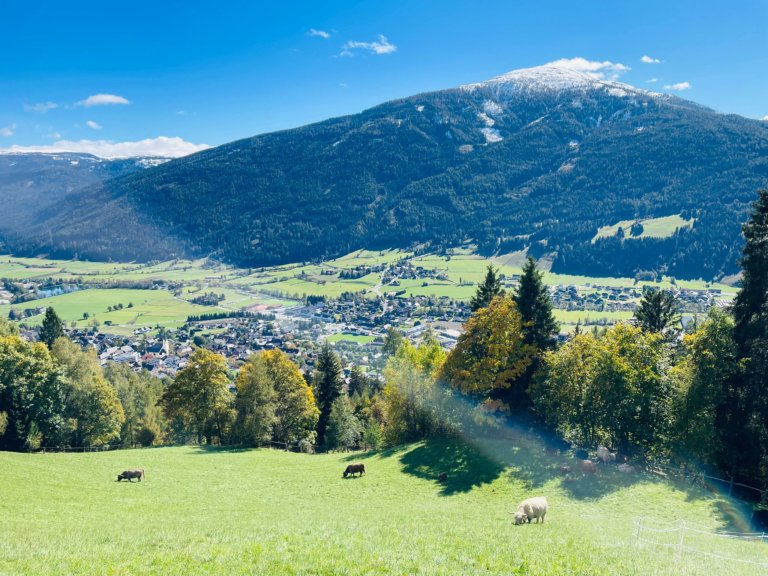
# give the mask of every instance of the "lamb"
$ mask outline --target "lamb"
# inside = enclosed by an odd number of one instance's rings
[[[546,497],[532,497],[521,502],[515,514],[515,525],[523,524],[527,521],[529,524],[535,517],[537,524],[541,520],[542,524],[548,509],[548,503]]]
[[[597,458],[604,463],[615,462],[616,460],[616,454],[611,452],[607,448],[602,446],[598,446],[597,451]]]

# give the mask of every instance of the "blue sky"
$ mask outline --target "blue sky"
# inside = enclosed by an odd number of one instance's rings
[[[101,148],[150,139],[129,149],[148,152],[165,146],[173,153],[191,152],[190,143],[216,145],[255,134],[297,126],[335,116],[354,113],[390,99],[486,79],[514,69],[530,67],[565,58],[621,64],[630,69],[618,79],[643,88],[672,92],[721,111],[756,118],[768,117],[768,0],[713,2],[678,0],[565,2],[541,0],[535,2],[430,0],[261,2],[133,1],[125,3],[3,0],[0,42],[0,146],[75,146],[84,139]],[[642,63],[643,55],[659,62]]]

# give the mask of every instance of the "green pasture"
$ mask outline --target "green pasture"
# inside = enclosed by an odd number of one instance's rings
[[[188,315],[203,314],[218,310],[215,308],[195,305],[174,296],[165,290],[97,289],[89,289],[13,305],[17,310],[52,306],[67,325],[76,322],[77,326],[85,326],[94,321],[98,321],[102,326],[109,320],[115,325],[121,325],[132,328],[160,325],[167,326],[177,326],[184,323]],[[25,319],[26,324],[34,324],[42,321],[42,314]],[[0,314],[7,317],[11,305],[1,305]],[[123,309],[108,311],[108,307],[123,304]],[[88,313],[89,317],[84,319],[84,313]]]
[[[629,311],[599,311],[587,310],[583,311],[577,310],[568,310],[554,309],[553,311],[557,321],[563,324],[577,324],[579,321],[583,326],[597,324],[602,324],[604,320],[609,324],[627,320],[633,317],[633,312]]]
[[[768,552],[765,544],[715,536],[714,531],[743,529],[743,516],[730,500],[656,476],[619,473],[614,466],[601,466],[595,476],[560,477],[558,467],[573,460],[566,457],[547,457],[539,444],[508,440],[485,440],[477,449],[455,440],[420,443],[377,453],[306,455],[273,450],[227,450],[192,447],[147,449],[83,454],[0,454],[2,493],[0,504],[0,574],[27,575],[189,575],[194,574],[397,575],[700,575],[727,574],[734,576],[765,574]],[[514,526],[512,513],[523,498],[543,494],[550,501],[545,523]],[[147,476],[143,482],[116,482],[116,474],[127,468],[144,468]],[[366,464],[366,476],[342,479],[342,470],[354,460]],[[638,534],[636,521],[642,517],[644,529]],[[443,484],[437,480],[441,471],[449,476]],[[686,526],[682,541],[677,527]]]
[[[343,333],[337,333],[327,337],[327,341],[330,343],[341,342],[350,342],[360,344],[367,344],[374,341],[375,337],[372,336]]]
[[[618,232],[619,227],[623,230],[625,240],[626,239],[650,237],[657,238],[666,238],[672,236],[678,228],[690,228],[694,225],[695,219],[684,220],[680,215],[673,215],[664,217],[639,220],[643,227],[643,232],[637,236],[631,236],[631,227],[638,220],[629,220],[621,221],[613,225],[601,227],[595,236],[592,240],[593,243],[599,238],[615,236]]]

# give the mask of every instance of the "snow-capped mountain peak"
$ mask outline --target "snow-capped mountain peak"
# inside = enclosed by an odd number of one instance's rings
[[[637,88],[625,83],[599,78],[595,75],[564,66],[549,64],[537,67],[515,70],[483,82],[464,85],[460,88],[470,91],[486,88],[522,92],[583,91],[601,89],[608,90],[619,96],[626,95],[630,93],[658,96],[658,94]]]

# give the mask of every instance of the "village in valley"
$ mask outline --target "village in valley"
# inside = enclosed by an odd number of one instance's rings
[[[347,375],[354,364],[374,378],[380,377],[386,358],[383,351],[389,330],[395,329],[416,344],[429,332],[447,351],[454,347],[471,312],[468,302],[489,265],[497,266],[503,288],[513,291],[519,279],[519,264],[499,259],[483,259],[467,249],[442,254],[417,255],[399,251],[359,252],[334,261],[254,270],[235,269],[207,261],[135,265],[119,265],[6,257],[0,267],[5,287],[0,292],[0,310],[21,326],[24,338],[37,340],[37,328],[48,304],[64,318],[69,338],[83,348],[93,350],[102,365],[112,362],[128,364],[134,370],[148,370],[156,377],[172,376],[185,367],[195,347],[204,347],[224,356],[231,369],[236,369],[255,352],[277,348],[290,355],[306,375],[313,371],[317,355],[324,342],[331,343],[342,359]],[[575,330],[601,329],[620,321],[630,321],[644,290],[661,285],[676,294],[683,327],[704,317],[712,306],[726,307],[736,290],[728,285],[666,280],[658,282],[612,279],[562,277],[547,273],[546,280],[563,341]],[[128,300],[99,309],[92,303],[115,293],[111,301]],[[145,311],[165,305],[166,310],[181,306],[168,314]]]

